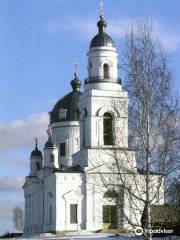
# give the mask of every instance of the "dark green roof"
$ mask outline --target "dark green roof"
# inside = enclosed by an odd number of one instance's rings
[[[40,150],[38,150],[37,146],[31,153],[31,157],[42,157],[42,154]]]
[[[97,47],[106,46],[111,47],[115,47],[114,41],[112,39],[108,34],[104,33],[100,33],[96,35],[92,40],[90,46],[90,48]]]
[[[97,47],[106,46],[111,47],[115,47],[114,41],[112,39],[105,31],[105,29],[107,25],[107,24],[103,18],[103,16],[100,16],[100,20],[97,24],[99,31],[99,32],[92,40],[90,44],[90,48]]]
[[[63,121],[78,121],[79,119],[79,112],[78,105],[79,99],[82,94],[80,91],[81,83],[77,76],[77,73],[75,73],[75,77],[74,78],[71,82],[71,84],[73,91],[69,93],[60,99],[55,105],[52,111],[51,112],[51,123]],[[61,119],[59,115],[60,113],[60,109],[65,109],[66,113],[66,117]]]
[[[82,94],[80,91],[72,91],[59,100],[54,107],[51,113],[51,123],[55,122],[66,121],[78,121],[79,119],[79,114],[78,105],[79,99]],[[66,118],[64,119],[60,119],[59,116],[59,110],[62,109],[66,109]]]
[[[49,138],[47,142],[45,144],[45,148],[55,148],[55,144],[51,141],[51,138]]]

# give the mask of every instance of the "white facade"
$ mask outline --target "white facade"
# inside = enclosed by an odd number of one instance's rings
[[[79,91],[80,84],[75,73],[75,79],[70,83],[73,87],[73,91],[61,99],[50,114],[50,125],[51,133],[44,149],[44,158],[41,153],[37,148],[32,152],[30,160],[30,174],[26,177],[26,181],[24,185],[25,207],[25,221],[24,234],[28,235],[45,232],[53,232],[84,229],[89,230],[97,230],[108,227],[115,228],[129,228],[130,226],[125,217],[125,215],[135,224],[140,225],[141,219],[141,214],[135,209],[135,205],[143,211],[144,205],[134,196],[130,196],[125,185],[134,192],[137,197],[144,196],[145,180],[144,175],[138,172],[136,164],[135,153],[128,148],[128,94],[123,90],[118,77],[118,55],[112,39],[105,33],[104,29],[106,24],[102,17],[98,23],[99,33],[92,41],[88,56],[88,78],[85,80],[84,91],[81,95]],[[159,199],[154,199],[154,204],[163,204],[163,182],[159,188]],[[154,182],[154,188],[152,196],[158,185],[157,175],[150,175]],[[111,209],[113,220],[108,220],[107,211]],[[112,193],[112,186],[115,186],[113,190],[114,196],[109,195]],[[76,107],[75,101],[77,101],[78,110]],[[80,116],[77,120],[76,116]]]

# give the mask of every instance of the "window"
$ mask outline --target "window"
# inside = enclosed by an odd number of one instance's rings
[[[103,67],[104,78],[109,78],[109,68],[108,64],[104,64]]]
[[[59,112],[59,118],[62,119],[66,119],[66,111],[68,110],[64,109],[60,109]]]
[[[84,117],[87,117],[88,115],[87,110],[88,109],[84,108]]]
[[[54,163],[54,154],[51,154],[50,157],[50,163]]]
[[[60,156],[65,156],[66,154],[66,144],[64,143],[60,143]]]
[[[117,222],[117,206],[115,205],[103,205],[103,223],[108,223],[110,224],[109,228],[112,228],[116,226]]]
[[[104,141],[104,145],[113,145],[113,140],[112,125],[112,117],[109,113],[105,113],[103,117],[103,127]]]
[[[77,204],[70,204],[70,223],[72,224],[76,224],[77,222]]]
[[[39,171],[40,170],[40,166],[39,162],[36,162],[35,167],[36,171]]]

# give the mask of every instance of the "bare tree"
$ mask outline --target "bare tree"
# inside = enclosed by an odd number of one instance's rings
[[[141,214],[142,225],[145,231],[145,239],[151,239],[151,222],[150,205],[162,203],[166,190],[166,186],[163,192],[164,184],[171,180],[170,179],[175,177],[180,165],[179,144],[180,139],[179,126],[179,111],[178,100],[172,94],[172,75],[168,67],[168,63],[166,53],[158,42],[153,37],[152,28],[149,23],[141,23],[134,32],[133,29],[126,37],[126,43],[122,67],[126,77],[126,89],[128,92],[130,101],[129,106],[129,144],[130,148],[125,147],[120,149],[114,144],[113,150],[99,150],[99,156],[92,155],[91,165],[101,174],[97,181],[99,187],[100,185],[100,179],[102,184],[112,195],[118,206],[122,210],[124,219],[133,227],[139,225],[139,220],[136,219],[137,213]],[[123,194],[130,203],[129,207],[133,217],[126,213],[122,205],[118,203],[117,197],[113,190],[118,191],[118,183],[121,187],[121,194],[123,189]],[[123,141],[123,129],[117,129],[114,138],[118,138]],[[133,158],[133,151],[135,151],[138,171],[135,170]],[[103,167],[106,165],[110,175],[104,174]],[[98,159],[105,159],[102,164],[102,160],[97,167]],[[111,176],[111,184],[109,184],[109,176]]]
[[[150,212],[150,205],[152,201],[149,196],[151,187],[150,171],[154,171],[160,174],[158,180],[160,182],[162,181],[161,176],[168,178],[173,175],[172,174],[179,166],[179,156],[178,143],[180,138],[178,120],[178,101],[172,95],[172,75],[168,67],[166,55],[160,44],[153,39],[152,26],[147,23],[141,23],[136,32],[132,31],[126,38],[125,65],[127,85],[126,86],[130,97],[129,114],[129,124],[131,135],[131,141],[133,149],[136,151],[136,157],[140,168],[144,170],[145,174],[146,189],[145,192],[146,198],[144,212],[144,224],[147,229],[151,229]]]
[[[17,229],[15,230],[22,231],[23,229],[23,212],[22,208],[21,208],[18,206],[17,206],[13,208],[13,217],[14,227]]]

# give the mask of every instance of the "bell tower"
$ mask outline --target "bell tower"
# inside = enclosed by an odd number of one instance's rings
[[[87,55],[88,55],[88,77],[85,82],[86,84],[91,83],[96,83],[100,88],[100,83],[105,83],[112,82],[117,83],[119,82],[118,75],[118,70],[117,66],[118,62],[118,55],[115,46],[114,42],[110,36],[106,33],[106,28],[107,24],[102,15],[101,15],[99,20],[97,24],[98,28],[98,33],[92,40],[90,45],[90,49]],[[102,84],[101,87],[103,86]]]
[[[81,149],[88,148],[88,149],[93,148],[115,147],[126,148],[128,147],[128,114],[127,116],[128,99],[127,92],[122,90],[121,81],[118,77],[118,54],[113,40],[106,32],[107,23],[101,13],[100,18],[97,24],[98,30],[98,34],[91,40],[89,51],[87,55],[88,57],[88,78],[85,79],[84,86],[84,94],[80,97],[79,106],[81,117],[81,121],[80,125],[81,131]]]

